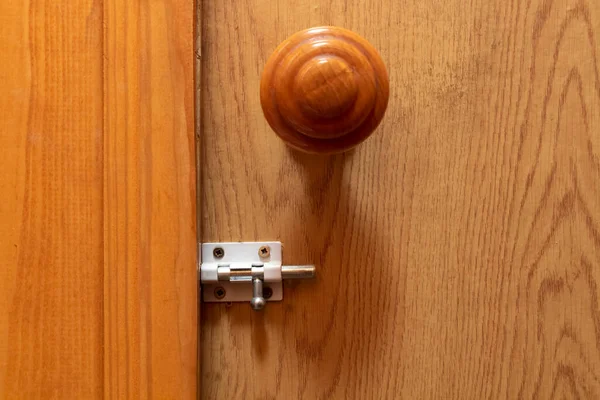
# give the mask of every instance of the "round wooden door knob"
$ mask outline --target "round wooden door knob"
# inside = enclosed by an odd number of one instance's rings
[[[286,142],[294,148],[311,153],[336,153],[345,151],[355,146],[370,136],[383,118],[389,98],[389,82],[385,65],[374,47],[356,33],[337,27],[326,26],[308,29],[296,33],[280,44],[267,62],[262,75],[260,93],[263,112],[272,129]]]

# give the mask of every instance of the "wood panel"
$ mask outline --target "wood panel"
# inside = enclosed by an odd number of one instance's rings
[[[588,0],[477,1],[306,1],[205,2],[203,5],[202,140],[203,142],[203,241],[283,240],[286,263],[315,262],[319,268],[316,282],[287,285],[283,303],[269,304],[263,313],[252,312],[248,304],[203,305],[202,350],[202,397],[252,399],[277,398],[600,398],[600,112],[600,2]],[[267,126],[259,105],[259,78],[264,63],[278,43],[297,30],[324,24],[340,25],[361,34],[379,49],[389,69],[391,96],[387,114],[376,134],[352,153],[328,157],[305,156],[288,150]]]
[[[101,398],[103,381],[102,332],[103,295],[102,244],[102,135],[103,131],[102,86],[102,5],[96,1],[80,0],[67,2],[5,1],[0,3],[0,37],[4,46],[0,57],[0,81],[2,86],[0,100],[0,191],[1,195],[0,208],[0,397],[8,399],[43,398]]]
[[[105,2],[104,11],[104,102],[105,122],[104,151],[104,238],[105,242],[104,261],[105,284],[104,289],[104,332],[105,338],[104,389],[106,398],[127,398],[190,399],[196,397],[197,334],[196,263],[196,193],[194,119],[194,40],[193,31],[194,1],[145,1],[115,0]]]
[[[0,66],[1,93],[0,148],[2,152],[0,227],[0,398],[195,398],[197,389],[196,250],[196,191],[194,123],[193,36],[194,3],[185,1],[80,1],[66,2],[10,2],[0,5],[0,33],[4,46]]]

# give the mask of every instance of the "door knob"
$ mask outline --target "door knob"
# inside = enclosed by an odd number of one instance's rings
[[[345,151],[355,146],[371,135],[384,116],[389,96],[389,82],[385,66],[380,56],[373,46],[354,32],[338,27],[324,26],[297,32],[279,45],[267,62],[262,75],[260,91],[261,103],[266,120],[279,137],[292,147],[310,153],[336,153]]]

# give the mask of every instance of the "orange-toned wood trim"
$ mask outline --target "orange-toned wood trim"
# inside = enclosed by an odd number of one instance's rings
[[[196,197],[194,109],[194,2],[186,0],[157,1],[121,0],[105,0],[104,5],[104,325],[104,398],[162,398],[193,399],[197,393]]]
[[[194,110],[195,125],[194,126],[195,133],[196,155],[196,222],[197,242],[201,243],[202,239],[201,232],[201,226],[202,208],[201,204],[202,198],[202,177],[201,172],[202,168],[201,133],[201,106],[202,92],[201,85],[202,59],[201,55],[202,49],[202,0],[195,0],[194,35]],[[196,371],[197,387],[197,393],[196,397],[200,400],[201,376],[201,328],[200,324],[201,320],[201,286],[198,281],[197,288],[197,367]]]
[[[48,1],[0,1],[2,51],[0,55],[0,310],[0,399],[97,399],[102,395],[103,301],[103,231],[102,200],[103,65],[102,42],[103,38],[102,3],[96,0]]]

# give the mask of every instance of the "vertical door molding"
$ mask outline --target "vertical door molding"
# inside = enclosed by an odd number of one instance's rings
[[[104,352],[104,392],[106,398],[196,398],[197,383],[196,205],[195,139],[194,132],[194,2],[185,0],[145,2],[134,0],[105,0],[104,5]]]
[[[103,117],[102,4],[95,0],[43,1],[0,1],[2,51],[0,58],[0,152],[2,161],[0,171],[0,393],[1,399],[46,398],[96,399],[102,395],[103,289],[102,142]]]
[[[201,148],[202,144],[201,137],[201,96],[202,92],[201,87],[202,56],[202,0],[195,0],[194,29],[194,115],[195,123],[194,127],[195,133],[196,157],[196,239],[199,244],[202,240],[201,233],[202,220],[201,206],[202,198],[202,182],[201,165],[202,161],[201,154]],[[197,390],[196,396],[200,399],[201,375],[201,331],[200,327],[201,315],[201,286],[198,280],[197,285],[197,362],[196,374]]]

